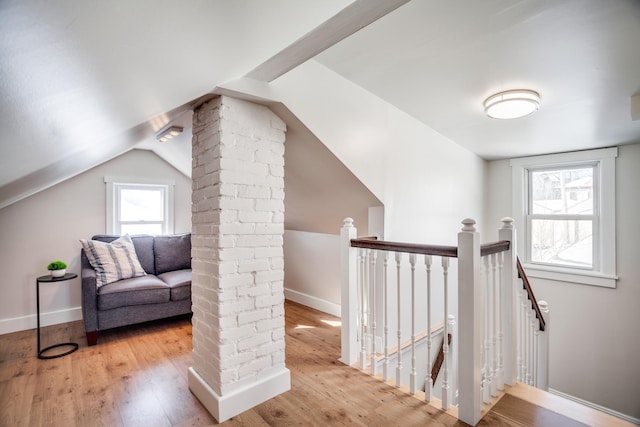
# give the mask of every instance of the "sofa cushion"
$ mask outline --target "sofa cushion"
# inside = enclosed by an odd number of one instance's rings
[[[155,264],[155,270],[157,275],[167,272],[172,271],[191,268],[191,234],[181,234],[183,235],[156,236],[154,240]]]
[[[80,239],[84,251],[91,265],[96,272],[96,285],[98,288],[110,283],[120,280],[134,277],[143,276],[146,274],[139,262],[136,252],[130,237],[125,235],[109,243],[93,240]]]
[[[191,297],[191,291],[192,269],[183,269],[181,270],[171,271],[158,275],[158,278],[165,282],[170,288],[170,297],[172,301],[187,299]]]
[[[98,308],[101,310],[106,310],[126,306],[149,304],[168,302],[170,299],[170,289],[167,284],[155,276],[151,275],[144,276],[121,280],[103,286],[98,289]]]
[[[130,236],[140,263],[147,274],[156,274],[155,268],[154,245],[154,237],[150,235],[134,235]],[[121,236],[118,235],[94,235],[92,239],[109,243]]]

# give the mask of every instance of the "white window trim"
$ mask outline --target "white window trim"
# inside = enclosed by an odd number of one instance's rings
[[[163,186],[167,186],[167,201],[166,205],[167,229],[163,233],[170,234],[174,234],[174,192],[175,180],[151,179],[141,178],[105,176],[104,181],[106,185],[106,234],[116,234],[116,229],[115,219],[117,214],[116,209],[117,208],[116,195],[114,187],[117,185],[140,185]]]
[[[600,264],[593,270],[585,270],[568,267],[550,266],[527,263],[522,259],[528,276],[560,281],[615,288],[617,283],[616,266],[615,185],[615,159],[618,153],[617,147],[601,149],[513,159],[509,162],[512,168],[512,195],[513,207],[512,211],[516,226],[521,229],[521,237],[516,244],[518,253],[525,254],[528,234],[526,227],[527,185],[527,169],[535,167],[565,167],[574,164],[597,162],[599,189],[596,202],[600,208],[600,218],[597,224],[600,242],[597,248],[597,258]]]

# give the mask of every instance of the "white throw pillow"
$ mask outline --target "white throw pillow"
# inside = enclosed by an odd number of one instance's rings
[[[119,280],[147,275],[139,261],[132,240],[128,235],[124,235],[110,243],[93,240],[80,239],[84,251],[90,263],[96,272],[97,282],[97,288]]]

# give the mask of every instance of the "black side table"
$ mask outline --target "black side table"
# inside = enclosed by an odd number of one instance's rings
[[[51,345],[41,350],[40,325],[40,296],[39,298],[40,283],[49,283],[65,281],[73,279],[77,277],[77,274],[73,273],[67,273],[63,276],[59,277],[53,277],[50,275],[41,276],[36,279],[37,307],[37,357],[40,359],[51,359],[61,357],[70,354],[78,349],[78,344],[73,342],[68,342]],[[43,354],[45,352],[51,349],[64,346],[71,346],[71,349],[63,353],[47,356]]]

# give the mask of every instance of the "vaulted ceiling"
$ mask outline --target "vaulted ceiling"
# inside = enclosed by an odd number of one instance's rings
[[[316,61],[480,156],[493,159],[640,142],[640,121],[631,119],[630,98],[640,93],[640,3],[636,0],[454,0],[330,0],[314,1],[284,0],[192,0],[181,2],[155,1],[3,0],[0,4],[0,208],[134,148],[151,149],[188,175],[190,167],[189,140],[190,109],[193,101],[216,92],[226,83],[245,76],[268,83],[306,60]],[[540,112],[514,121],[492,120],[483,115],[482,101],[493,92],[517,88],[535,89],[543,96]],[[188,128],[182,136],[160,146],[153,135],[171,122]],[[313,159],[300,156],[301,168]]]

